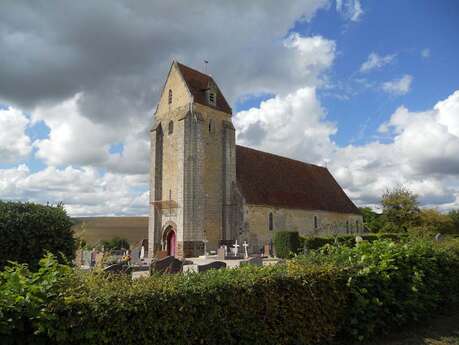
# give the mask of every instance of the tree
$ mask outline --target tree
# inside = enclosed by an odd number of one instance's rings
[[[433,233],[442,233],[444,234],[453,233],[455,229],[454,230],[455,225],[452,218],[449,215],[440,213],[437,209],[422,209],[420,213],[420,225],[426,229]]]
[[[420,210],[416,195],[406,188],[402,186],[398,186],[392,190],[388,190],[383,194],[381,202],[383,209],[382,215],[385,224],[382,230],[385,232],[406,232],[409,228],[420,224]]]
[[[378,232],[382,229],[384,225],[382,217],[382,215],[373,211],[370,207],[361,207],[360,210],[362,214],[363,218],[363,222],[365,227],[370,230],[370,232],[374,233]]]
[[[9,261],[14,261],[27,264],[33,269],[37,268],[39,260],[48,252],[55,254],[58,258],[65,257],[69,261],[74,258],[76,246],[71,228],[73,223],[61,203],[56,206],[30,203],[12,202],[6,202],[0,201],[0,269]]]
[[[448,214],[448,215],[451,220],[453,224],[453,232],[459,234],[459,210],[451,210]]]

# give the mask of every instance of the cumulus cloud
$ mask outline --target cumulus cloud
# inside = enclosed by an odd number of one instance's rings
[[[361,146],[348,146],[344,148],[336,148],[331,167],[339,181],[349,190],[351,195],[361,204],[376,203],[383,191],[398,184],[403,184],[418,194],[425,205],[447,206],[451,207],[456,201],[459,190],[459,138],[457,130],[459,113],[459,91],[456,91],[446,99],[439,102],[431,109],[421,112],[412,112],[403,106],[399,107],[385,124],[385,130],[392,135],[392,141],[385,144],[375,142]]]
[[[407,74],[400,78],[401,79],[397,79],[390,81],[384,82],[381,87],[384,92],[395,95],[403,95],[409,92],[410,90],[413,79],[414,78],[410,75]]]
[[[366,61],[362,64],[359,71],[364,73],[375,69],[379,69],[386,65],[390,63],[394,60],[396,56],[395,54],[391,54],[383,56],[381,56],[376,53],[372,52],[373,53],[370,53]]]
[[[0,169],[0,198],[12,200],[19,199],[45,203],[57,203],[62,201],[67,209],[73,216],[90,215],[124,215],[128,214],[143,215],[148,213],[147,187],[147,176],[106,173],[102,173],[91,167],[74,168],[70,166],[60,169],[52,167],[36,172],[31,172],[26,165],[21,165],[15,168]]]
[[[317,98],[315,88],[303,88],[283,97],[277,96],[261,103],[259,107],[237,113],[233,120],[238,134],[237,139],[240,144],[260,148],[267,151],[284,155],[307,161],[316,161],[325,155],[333,146],[330,138],[336,131],[335,124],[325,121],[325,112]]]
[[[83,166],[87,165],[100,166],[116,172],[139,174],[145,174],[148,170],[148,139],[147,130],[149,122],[141,123],[135,119],[127,120],[129,124],[129,130],[115,126],[110,126],[95,122],[82,115],[79,105],[81,94],[77,94],[73,97],[55,105],[38,106],[32,113],[32,122],[42,121],[49,127],[50,132],[47,138],[37,140],[32,144],[37,148],[36,156],[51,166],[59,166],[74,165]],[[124,143],[124,149],[122,153],[109,153],[109,147],[116,142]]]
[[[5,109],[0,109],[0,163],[16,162],[25,157],[31,152],[31,141],[25,132],[29,124],[29,120],[25,114],[17,109],[12,107]]]
[[[282,49],[282,39],[295,22],[310,20],[318,10],[328,6],[328,0],[290,1],[288,5],[273,0],[248,6],[245,2],[225,2],[218,4],[209,0],[195,1],[191,9],[179,1],[126,3],[122,1],[66,1],[60,5],[22,1],[0,3],[0,44],[3,48],[0,63],[0,100],[7,104],[16,104],[22,109],[30,109],[44,102],[66,100],[81,92],[80,105],[83,114],[96,122],[111,123],[124,122],[127,116],[142,117],[153,109],[172,57],[199,69],[204,59],[209,60],[209,71],[215,73],[218,81],[225,86],[225,92],[231,101],[243,93],[263,92],[267,88],[277,93],[289,88],[293,90],[308,79],[309,73],[303,73],[302,65],[293,64],[301,52],[296,49]],[[228,56],[233,59],[228,67]]]

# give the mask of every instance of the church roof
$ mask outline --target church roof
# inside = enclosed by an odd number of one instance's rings
[[[224,97],[218,86],[211,76],[205,74],[191,68],[180,63],[176,62],[177,65],[187,85],[189,90],[193,96],[195,102],[207,106],[214,107],[219,110],[231,114],[232,112],[231,108]],[[206,91],[212,83],[217,89],[216,102],[215,106],[210,105],[207,101],[206,96]]]
[[[236,162],[237,182],[243,196],[248,204],[265,205],[297,209],[314,210],[321,210],[342,213],[360,214],[359,210],[346,194],[326,168],[267,153],[237,145],[236,150]]]

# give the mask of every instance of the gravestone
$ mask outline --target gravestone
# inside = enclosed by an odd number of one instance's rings
[[[151,272],[164,273],[172,273],[170,274],[182,272],[183,267],[183,262],[179,260],[172,256],[168,256],[164,258],[152,261],[151,266]]]
[[[264,247],[264,253],[263,255],[267,257],[270,257],[271,256],[271,252],[270,248],[271,249],[269,244],[265,244]]]
[[[221,247],[217,249],[217,256],[219,260],[225,260],[226,255],[226,251],[225,247]]]
[[[246,260],[240,262],[240,266],[252,265],[257,266],[262,266],[263,264],[262,258],[260,257],[253,257]]]
[[[208,264],[200,265],[197,266],[198,272],[204,272],[213,269],[219,269],[226,268],[226,263],[219,261],[214,261]]]

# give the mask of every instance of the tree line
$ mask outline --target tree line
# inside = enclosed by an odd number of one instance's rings
[[[391,190],[387,190],[382,196],[380,203],[383,212],[379,213],[374,211],[369,207],[364,207],[360,208],[362,213],[365,227],[371,232],[377,233],[378,232],[406,232],[416,234],[431,234],[435,233],[450,234],[459,234],[459,210],[451,210],[447,213],[443,213],[434,208],[421,208],[418,200],[418,196],[407,188],[403,186],[398,186]]]

